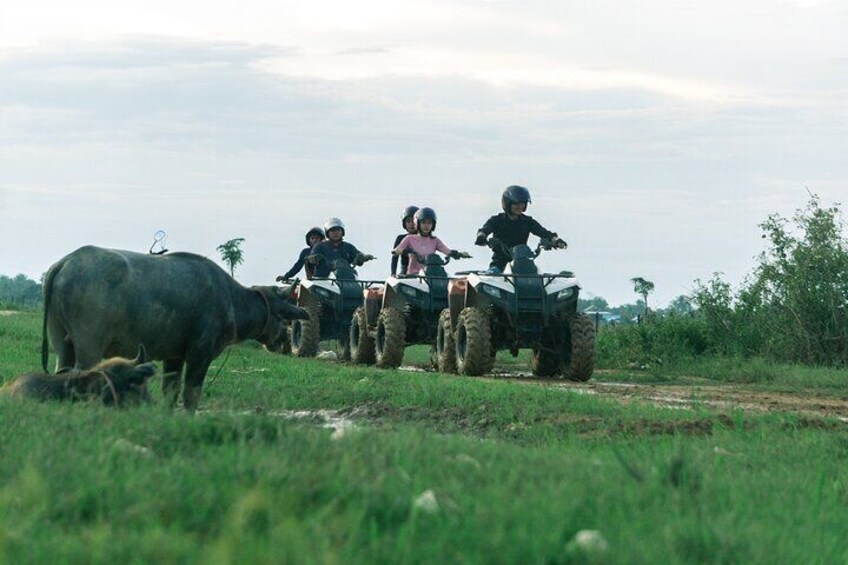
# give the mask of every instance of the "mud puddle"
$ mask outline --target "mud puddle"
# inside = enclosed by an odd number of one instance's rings
[[[258,407],[251,410],[234,411],[230,410],[198,410],[197,414],[226,414],[239,416],[262,415],[277,418],[300,421],[333,430],[332,439],[337,439],[357,428],[354,419],[358,414],[357,409],[330,410],[266,410]]]

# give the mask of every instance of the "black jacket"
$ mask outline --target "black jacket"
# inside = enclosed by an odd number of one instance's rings
[[[306,258],[311,252],[311,247],[306,247],[301,252],[295,264],[283,276],[284,279],[290,279],[296,275],[305,265],[306,275],[307,279],[311,279],[314,268],[310,263],[306,263]]]
[[[347,242],[343,241],[335,246],[331,241],[327,240],[317,244],[311,249],[311,254],[321,255],[325,259],[314,266],[313,277],[329,277],[335,260],[341,258],[345,260],[350,264],[353,264],[355,258],[360,252],[355,246]]]
[[[398,258],[397,254],[392,256],[391,265],[391,275],[400,274],[406,274],[407,272],[409,261],[409,256],[405,253],[400,256],[401,269],[400,273],[397,273]],[[404,233],[399,235],[398,235],[392,248],[395,249],[406,236],[410,234]]]
[[[531,217],[526,215],[522,215],[512,221],[506,213],[500,213],[489,218],[479,231],[487,235],[492,235],[501,241],[510,249],[517,245],[526,244],[531,233],[541,238],[551,238],[556,237],[556,233],[548,230]],[[495,248],[490,265],[503,269],[510,260],[503,250]]]

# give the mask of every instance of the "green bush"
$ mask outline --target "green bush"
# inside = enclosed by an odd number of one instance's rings
[[[794,230],[787,219],[773,215],[760,225],[769,247],[761,253],[756,268],[735,295],[718,274],[705,284],[698,281],[694,299],[709,327],[709,336],[722,353],[747,356],[756,355],[778,361],[842,367],[848,363],[848,243],[842,234],[844,230],[838,205],[823,209],[817,197],[813,196],[805,208],[797,212],[794,218]]]

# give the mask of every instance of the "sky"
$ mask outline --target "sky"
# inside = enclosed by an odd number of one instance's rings
[[[195,252],[221,262],[215,247],[231,238],[243,237],[244,263],[235,274],[244,285],[269,284],[294,263],[309,228],[337,215],[347,224],[347,240],[378,258],[359,271],[363,278],[383,279],[388,275],[391,249],[406,205],[432,206],[438,214],[437,234],[448,246],[473,253],[456,270],[487,266],[489,250],[472,245],[477,229],[500,208],[500,196],[506,185],[526,185],[533,197],[527,213],[569,242],[568,250],[544,253],[538,262],[546,271],[573,270],[586,296],[603,296],[613,305],[636,301],[631,278],[640,276],[656,283],[649,302],[662,306],[718,272],[737,286],[752,269],[763,245],[758,224],[773,212],[789,218],[814,192],[827,204],[845,201],[848,185],[848,0],[574,1],[506,0],[210,1],[56,1],[0,2],[0,274],[39,277],[54,262],[84,244],[147,252],[157,230],[166,230],[168,249]]]

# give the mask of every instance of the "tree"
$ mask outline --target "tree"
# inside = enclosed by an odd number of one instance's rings
[[[647,300],[648,294],[654,290],[654,283],[641,277],[635,277],[630,279],[633,284],[634,282],[634,292],[642,296],[645,309],[644,314],[647,315],[648,311],[648,304]]]
[[[680,295],[673,299],[670,303],[668,309],[673,312],[680,314],[689,314],[694,311],[694,307],[691,300],[688,296],[684,295]]]
[[[231,276],[234,276],[234,269],[236,267],[244,262],[243,252],[240,245],[246,240],[243,238],[233,238],[215,248],[221,255],[222,261],[228,265]]]

